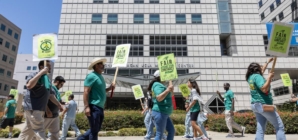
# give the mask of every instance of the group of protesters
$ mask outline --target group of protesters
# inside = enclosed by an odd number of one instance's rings
[[[40,71],[30,74],[27,78],[27,82],[26,86],[28,90],[24,95],[23,106],[26,120],[24,128],[19,137],[20,140],[44,140],[48,138],[52,140],[65,140],[70,125],[75,132],[78,140],[97,140],[104,118],[104,106],[106,101],[106,97],[108,92],[115,89],[114,83],[107,87],[102,74],[104,72],[105,64],[107,60],[103,58],[95,58],[90,62],[88,70],[94,70],[86,76],[84,83],[84,91],[83,95],[84,107],[84,112],[88,119],[90,128],[85,134],[81,134],[75,123],[76,112],[78,111],[77,104],[74,100],[74,96],[72,93],[68,98],[69,102],[63,102],[60,95],[59,90],[63,86],[66,81],[62,76],[56,76],[52,84],[48,75],[51,71],[51,65],[50,61],[40,61],[38,65]],[[175,132],[174,126],[170,116],[173,111],[172,97],[174,93],[174,87],[170,83],[167,87],[165,82],[161,81],[159,69],[153,74],[154,78],[148,86],[147,96],[143,105],[143,113],[146,116],[144,120],[147,131],[144,140],[155,138],[155,140],[173,140]],[[270,91],[270,86],[274,73],[270,72],[266,80],[263,76],[264,71],[271,59],[263,66],[257,63],[251,63],[248,67],[245,77],[250,88],[251,98],[251,106],[252,110],[256,116],[257,122],[256,140],[263,140],[267,121],[268,121],[274,126],[278,140],[285,140],[284,126],[279,114],[275,111],[267,111],[263,109],[263,105],[273,105],[272,95]],[[184,138],[192,138],[195,140],[207,140],[209,139],[203,124],[198,115],[204,111],[204,102],[198,85],[196,79],[189,79],[187,84],[190,90],[190,96],[185,98],[185,107],[186,111],[185,128],[185,133]],[[240,131],[244,135],[245,131],[245,127],[238,124],[233,121],[233,117],[235,109],[234,105],[234,94],[230,87],[230,83],[226,83],[222,86],[226,90],[224,97],[217,91],[218,96],[225,103],[225,110],[226,124],[229,130],[228,137],[234,137],[233,131],[233,127]],[[4,129],[10,125],[10,137],[12,131],[14,114],[16,103],[13,99],[13,95],[9,95],[9,100],[6,104],[5,114],[1,124],[1,129]],[[60,121],[59,114],[61,110],[63,116],[62,135],[59,137],[59,131]],[[153,127],[156,127],[156,132],[154,135]],[[293,97],[292,101],[297,101],[298,99]],[[49,133],[46,136],[47,129]]]

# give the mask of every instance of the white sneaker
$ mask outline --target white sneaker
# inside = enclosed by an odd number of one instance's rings
[[[245,133],[246,127],[243,127],[242,125],[242,137],[243,137]]]

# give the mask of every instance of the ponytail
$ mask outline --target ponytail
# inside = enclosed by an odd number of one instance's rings
[[[201,96],[200,90],[198,85],[196,81],[193,79],[189,79],[190,84],[191,82],[192,88],[194,88],[195,89],[197,93]]]

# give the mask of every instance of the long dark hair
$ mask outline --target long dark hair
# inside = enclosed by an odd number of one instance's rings
[[[191,82],[192,88],[194,88],[196,90],[199,95],[201,95],[199,87],[197,83],[194,79],[189,79],[190,84]]]
[[[154,79],[150,82],[148,88],[147,89],[151,94],[152,90],[151,92],[152,87],[155,82],[161,82],[160,77],[154,77]]]
[[[260,64],[259,64],[255,62],[252,63],[248,66],[246,76],[245,77],[247,82],[249,78],[252,74],[258,74],[262,75],[262,70]]]

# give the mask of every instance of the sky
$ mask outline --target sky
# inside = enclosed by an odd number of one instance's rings
[[[18,53],[25,54],[32,54],[32,43],[33,38],[32,38],[34,34],[51,33],[58,33],[59,28],[60,16],[62,4],[62,0],[0,0],[0,6],[1,4],[0,13],[1,14],[17,26],[22,29],[21,38]]]

